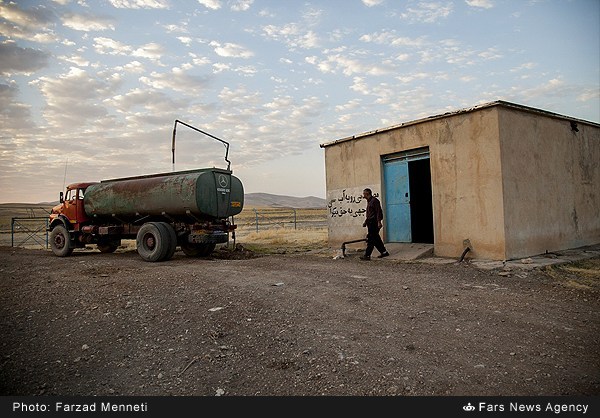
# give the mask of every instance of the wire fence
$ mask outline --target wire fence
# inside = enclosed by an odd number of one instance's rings
[[[258,209],[255,208],[247,210],[242,218],[238,218],[236,221],[240,230],[258,232],[262,230],[283,229],[315,229],[327,227],[327,213],[325,209],[270,208],[264,208]]]
[[[233,219],[238,227],[237,231],[245,235],[247,233],[281,229],[290,230],[310,230],[327,228],[327,209],[315,208],[249,208]],[[17,247],[38,248],[49,248],[48,223],[47,214],[49,210],[45,208],[35,208],[15,206],[0,208],[0,245]]]
[[[48,228],[48,215],[51,208],[48,206],[26,205],[10,205],[4,204],[0,206],[0,245],[7,246],[33,248],[49,248],[47,226]]]

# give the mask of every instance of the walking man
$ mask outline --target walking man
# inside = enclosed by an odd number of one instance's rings
[[[363,198],[367,199],[366,218],[363,224],[363,227],[367,227],[367,247],[364,256],[359,257],[362,260],[370,260],[374,247],[380,252],[379,258],[387,257],[389,255],[380,236],[379,232],[382,227],[383,213],[380,201],[372,195],[372,190],[366,187],[363,191]]]

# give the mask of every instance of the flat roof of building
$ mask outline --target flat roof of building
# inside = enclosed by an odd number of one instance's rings
[[[362,138],[412,125],[459,114],[471,112],[486,108],[497,106],[502,106],[550,117],[587,124],[600,127],[600,124],[551,112],[531,107],[500,100],[461,109],[411,121],[387,127],[366,132],[320,144],[320,147],[323,148],[344,142]]]

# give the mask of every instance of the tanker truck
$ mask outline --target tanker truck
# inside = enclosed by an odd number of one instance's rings
[[[230,233],[235,233],[236,226],[232,218],[243,210],[244,192],[242,182],[233,175],[228,165],[227,169],[209,168],[114,179],[97,182],[74,183],[67,186],[65,192],[60,192],[58,205],[53,208],[50,215],[48,231],[52,251],[56,256],[63,257],[69,256],[75,248],[82,248],[89,244],[95,244],[101,253],[112,253],[120,246],[123,239],[135,239],[137,251],[143,260],[153,262],[168,260],[173,256],[178,246],[188,256],[208,256],[218,244],[228,242]],[[173,132],[173,153],[176,127],[177,120]]]

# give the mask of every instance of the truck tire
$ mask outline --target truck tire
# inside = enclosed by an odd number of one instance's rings
[[[112,253],[116,251],[116,249],[121,245],[120,240],[111,240],[109,241],[104,241],[98,242],[97,246],[98,250],[102,253]]]
[[[157,225],[162,228],[165,235],[169,237],[169,243],[168,248],[165,255],[163,259],[168,260],[172,258],[176,250],[177,244],[177,237],[176,233],[174,229],[171,225],[166,222],[157,222]]]
[[[170,244],[171,239],[170,234],[156,223],[154,222],[148,222],[141,227],[137,234],[136,241],[136,245],[138,253],[145,261],[155,262],[164,260],[167,253],[170,249],[171,243]]]
[[[53,252],[56,256],[63,257],[69,256],[73,252],[73,248],[70,242],[70,234],[66,228],[62,225],[56,225],[52,230],[50,234],[50,238],[51,248]]]
[[[182,250],[187,256],[192,257],[204,257],[210,255],[217,245],[213,243],[194,243],[182,242],[181,245]]]

